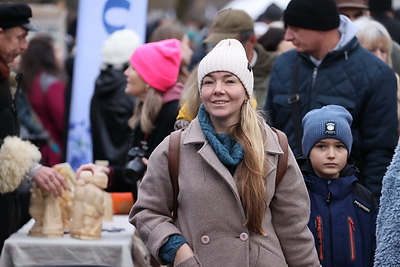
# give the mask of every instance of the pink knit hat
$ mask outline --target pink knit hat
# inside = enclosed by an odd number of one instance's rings
[[[155,89],[164,92],[170,87],[175,84],[177,80],[181,62],[181,44],[179,40],[175,39],[162,40],[162,41],[147,43],[140,46],[136,49],[130,58],[130,62],[135,70],[142,78],[148,84]]]

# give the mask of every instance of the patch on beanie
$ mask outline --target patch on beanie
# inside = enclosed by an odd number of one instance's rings
[[[325,134],[328,135],[336,135],[336,123],[334,122],[326,122],[325,125]]]

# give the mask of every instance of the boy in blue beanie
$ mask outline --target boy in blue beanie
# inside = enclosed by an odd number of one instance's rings
[[[373,266],[374,251],[376,246],[375,225],[378,209],[377,202],[372,193],[357,182],[357,170],[349,157],[352,145],[352,134],[351,130],[352,116],[345,108],[335,105],[330,105],[309,111],[302,120],[303,130],[302,146],[304,155],[297,160],[302,171],[309,194],[311,206],[311,212],[308,226],[313,234],[321,266],[358,266],[362,267]]]

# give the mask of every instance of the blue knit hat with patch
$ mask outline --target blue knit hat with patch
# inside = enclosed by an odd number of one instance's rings
[[[352,118],[351,114],[346,109],[341,106],[335,105],[328,105],[319,109],[315,109],[308,112],[304,117],[302,121],[303,131],[302,148],[303,146],[303,154],[308,157],[311,149],[318,142],[323,139],[332,138],[339,140],[344,144],[350,156],[353,139],[351,130]]]

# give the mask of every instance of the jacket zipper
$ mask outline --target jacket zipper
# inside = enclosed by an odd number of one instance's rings
[[[314,92],[316,81],[318,71],[318,67],[314,67],[313,74],[312,72],[312,77],[310,93],[308,96],[309,99],[313,99],[314,97]],[[310,103],[314,102],[310,100],[308,104],[308,109],[314,109],[311,106],[313,105]]]
[[[354,222],[351,217],[348,217],[349,230],[350,246],[351,260],[355,260],[355,244],[354,235],[355,229]]]
[[[312,75],[312,89],[314,89],[315,84],[318,71],[318,69],[319,68],[315,67]]]
[[[320,260],[322,260],[324,259],[323,250],[323,242],[322,225],[322,218],[321,216],[317,216],[316,218],[317,230],[318,241],[319,255],[318,255]]]

